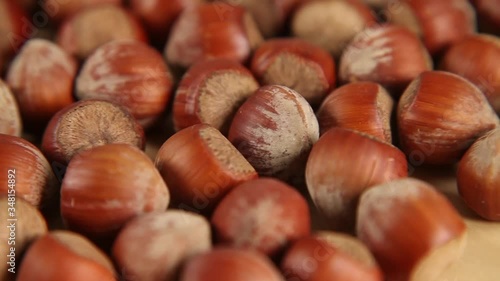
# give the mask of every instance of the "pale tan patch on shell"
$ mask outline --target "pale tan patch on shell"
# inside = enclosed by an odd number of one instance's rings
[[[259,86],[257,82],[252,76],[244,74],[239,74],[234,72],[230,73],[223,71],[214,73],[200,86],[199,107],[199,115],[202,122],[210,125],[222,131],[226,131],[229,126],[229,121],[234,115],[239,107],[243,104],[245,100],[257,90]]]
[[[328,50],[338,58],[344,48],[353,38],[356,34],[364,29],[366,25],[364,18],[359,14],[357,10],[347,3],[343,1],[317,1],[307,3],[297,11],[292,21],[292,31],[294,35],[305,40],[320,46]]]
[[[96,49],[100,46],[113,40],[134,38],[136,37],[136,33],[135,27],[131,25],[130,18],[125,12],[113,5],[103,5],[102,7],[89,9],[75,17],[75,19],[73,23],[74,33],[78,35],[76,38],[79,48],[77,51],[77,56],[84,58],[91,54]]]
[[[68,161],[76,154],[80,152],[96,146],[112,143],[125,143],[140,147],[142,142],[141,137],[136,132],[134,120],[122,109],[114,104],[102,101],[96,101],[81,107],[78,107],[66,113],[60,122],[57,133],[59,144],[63,150],[63,154],[68,156]]]
[[[255,169],[251,165],[236,148],[232,145],[230,141],[225,138],[219,131],[212,127],[208,127],[199,131],[201,138],[205,140],[205,144],[209,147],[213,154],[220,163],[231,171],[238,174],[246,174],[255,173]]]
[[[309,103],[318,103],[321,99],[323,93],[327,90],[329,86],[324,75],[322,75],[323,72],[319,65],[315,63],[307,61],[291,53],[282,53],[274,59],[263,75],[263,82],[268,85],[275,84],[286,86],[296,91],[304,97]]]
[[[20,113],[16,100],[13,94],[5,83],[0,79],[0,107],[1,111],[0,118],[0,134],[6,134],[16,136],[21,136],[22,130],[22,125]]]

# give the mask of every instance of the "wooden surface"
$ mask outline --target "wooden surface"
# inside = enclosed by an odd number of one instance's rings
[[[468,233],[465,251],[460,261],[451,267],[445,272],[440,281],[500,281],[500,223],[486,221],[480,218],[470,211],[459,196],[457,190],[454,170],[451,168],[444,170],[433,170],[427,169],[418,171],[415,177],[425,180],[432,184],[449,198],[465,219]]]

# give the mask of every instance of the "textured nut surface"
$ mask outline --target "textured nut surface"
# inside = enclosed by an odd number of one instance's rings
[[[8,189],[8,171],[11,170],[10,174],[15,174],[15,185],[16,195],[33,205],[42,208],[47,207],[56,196],[56,189],[57,183],[52,170],[51,166],[38,148],[24,139],[18,137],[0,134],[0,167],[4,172],[4,176],[0,177],[0,190],[2,194],[6,194]]]
[[[142,128],[128,111],[124,108],[110,102],[99,100],[87,100],[74,103],[60,111],[52,118],[45,130],[42,142],[42,149],[44,153],[51,161],[55,161],[60,164],[67,164],[76,153],[101,145],[116,143],[125,143],[144,149],[144,133]]]

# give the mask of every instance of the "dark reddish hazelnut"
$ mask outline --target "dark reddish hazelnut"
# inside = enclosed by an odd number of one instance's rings
[[[20,281],[30,281],[34,280],[43,281],[65,281],[69,280],[74,281],[92,280],[113,281],[118,280],[112,263],[105,253],[99,249],[87,239],[77,234],[67,231],[53,231],[37,239],[27,251],[20,267],[17,280]]]
[[[369,28],[360,33],[349,43],[341,57],[340,62],[340,79],[345,83],[360,81],[372,81],[380,84],[390,91],[394,95],[398,97],[408,84],[422,72],[432,70],[433,64],[430,56],[426,49],[418,37],[405,27],[393,25],[382,25]]]
[[[292,18],[291,27],[293,35],[312,43],[322,47],[330,52],[335,58],[339,58],[347,44],[360,32],[367,27],[377,22],[369,7],[358,0],[347,0],[345,1],[306,1],[298,7]]]
[[[385,142],[392,143],[391,117],[394,107],[394,101],[387,91],[379,84],[371,82],[354,82],[345,85],[335,90],[327,96],[316,113],[320,128],[321,135],[334,127],[350,129],[365,133]]]
[[[192,9],[185,10],[180,16],[172,28],[165,50],[165,55],[169,63],[185,68],[188,68],[196,62],[204,59],[221,58],[234,60],[240,62],[244,62],[249,58],[251,53],[263,39],[251,15],[243,7],[230,5],[222,2],[216,2],[199,5]]]
[[[481,34],[470,36],[454,44],[448,49],[443,58],[440,65],[440,69],[457,74],[467,79],[477,86],[486,96],[494,109],[500,113],[500,71],[497,70],[500,63],[500,38],[493,36]]]
[[[467,234],[466,227],[463,219],[447,198],[432,186],[423,181],[410,178],[406,178],[375,186],[366,191],[361,197],[358,209],[357,220],[357,235],[367,246],[374,255],[385,274],[386,280],[406,280],[419,281],[442,280],[441,275],[447,268],[459,260],[465,248]]]
[[[330,54],[322,48],[297,38],[291,39],[275,39],[267,41],[260,45],[253,56],[251,63],[251,67],[252,71],[263,85],[281,85],[286,86],[296,91],[300,94],[313,106],[317,106],[331,89],[335,86],[336,77],[335,68],[335,64]]]
[[[224,196],[238,184],[258,177],[256,171],[231,143],[216,129],[206,124],[198,124],[182,130],[173,135],[162,145],[157,154],[155,164],[169,188],[171,193],[171,206],[175,208],[187,209],[209,215]]]
[[[198,255],[189,260],[184,267],[180,276],[179,281],[253,281],[257,280],[262,281],[279,281],[283,280],[277,268],[273,265],[271,261],[264,256],[256,252],[238,249],[217,248],[207,253]]]
[[[228,138],[250,163],[261,176],[276,176],[286,180],[303,173],[305,160],[312,146],[317,140],[319,136],[319,128],[317,120],[311,107],[304,98],[295,91],[284,86],[272,85],[259,88],[240,108],[232,121]]]
[[[122,143],[129,144],[144,150],[145,142],[144,133],[142,128],[131,115],[127,110],[120,106],[110,102],[98,100],[86,100],[72,104],[57,113],[50,121],[44,133],[41,146],[44,153],[50,161],[55,162],[61,165],[66,165],[74,155],[88,149],[101,145],[116,143]]]
[[[129,221],[139,215],[146,213],[166,210],[169,202],[169,193],[167,187],[149,157],[136,147],[126,144],[108,144],[89,149],[74,156],[71,160],[66,170],[61,189],[61,215],[67,227],[83,234],[93,239],[105,241],[116,236],[119,230]]]
[[[23,7],[24,10],[28,12],[32,12],[37,6],[37,1],[35,0],[18,0],[19,3],[21,7]]]
[[[98,5],[80,11],[73,16],[67,19],[62,23],[57,35],[57,42],[64,50],[82,60],[86,58],[91,54],[99,47],[114,40],[123,39],[127,39],[144,42],[148,40],[144,30],[138,19],[125,9],[115,5]]]
[[[168,36],[170,30],[173,24],[178,17],[185,9],[189,9],[195,7],[195,6],[205,2],[207,0],[152,0],[148,1],[140,0],[130,0],[130,8],[135,15],[142,21],[149,34],[150,39],[155,43],[163,46]]]
[[[4,176],[0,177],[0,193],[5,194],[12,193],[13,189],[17,197],[25,200],[36,207],[45,208],[47,204],[52,203],[51,199],[55,198],[57,193],[57,182],[52,171],[51,166],[40,150],[28,141],[19,137],[0,134],[0,169],[4,172]]]
[[[29,37],[28,31],[26,30],[26,26],[32,26],[26,14],[16,0],[0,0],[0,76],[7,64],[18,49]]]
[[[477,17],[478,22],[480,31],[500,36],[500,0],[471,0],[471,1],[476,9]]]
[[[493,130],[477,140],[469,149],[460,161],[457,172],[458,191],[465,202],[471,209],[483,218],[494,221],[500,221],[500,169],[498,168],[500,164],[500,128]]]
[[[76,95],[79,100],[92,99],[101,99],[114,102],[127,108],[140,124],[146,128],[150,127],[160,116],[165,110],[170,97],[173,86],[172,76],[168,67],[159,52],[144,43],[130,40],[115,40],[100,47],[91,55],[86,60],[77,78],[76,85]]]
[[[229,126],[237,110],[249,96],[253,94],[260,86],[249,70],[239,63],[234,61],[223,59],[213,59],[194,64],[186,73],[180,82],[175,95],[173,111],[173,121],[175,129],[179,130],[197,124],[203,123],[211,125],[226,135],[229,129]]]
[[[467,0],[436,1],[434,0],[403,0],[398,2],[397,7],[394,7],[392,3],[388,3],[388,6],[384,12],[389,22],[404,26],[421,37],[430,54],[434,56],[439,56],[452,44],[473,33],[476,31],[476,16],[473,8]]]
[[[373,186],[408,176],[408,165],[404,153],[397,148],[388,143],[380,141],[367,135],[341,128],[333,128],[326,132],[313,147],[308,159],[306,169],[306,183],[312,200],[323,216],[328,219],[328,225],[340,230],[352,230],[355,223],[356,210],[359,198],[362,193]]]
[[[272,178],[263,178],[245,182],[233,189],[220,203],[215,210],[211,219],[217,243],[234,247],[257,250],[271,257],[278,257],[291,242],[309,235],[311,227],[309,209],[306,201],[298,191],[284,183]]]
[[[321,281],[328,280],[351,281],[382,281],[383,279],[380,271],[376,269],[370,268],[329,243],[316,237],[305,237],[293,243],[286,253],[281,263],[281,268],[286,280],[293,281]]]
[[[33,130],[45,126],[46,124],[55,113],[74,102],[73,93],[73,86],[77,71],[77,64],[73,57],[68,54],[57,45],[45,39],[30,39],[23,47],[12,63],[8,71],[6,82],[12,90],[17,100],[25,126]]]
[[[483,94],[479,89],[467,80],[457,75],[451,73],[438,71],[423,72],[411,83],[403,94],[398,105],[397,119],[399,131],[401,148],[412,162],[437,165],[450,164],[457,162],[476,139],[499,125],[499,119]]]

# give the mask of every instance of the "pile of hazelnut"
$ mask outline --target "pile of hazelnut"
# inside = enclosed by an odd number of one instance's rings
[[[433,185],[412,175],[421,167],[451,167],[456,171],[457,189],[465,204],[482,219],[496,223],[500,221],[500,0],[177,0],[0,0],[0,280],[39,281],[119,280],[132,281],[276,281],[280,280],[439,281],[442,273],[462,256],[467,239],[467,228],[457,208]],[[313,223],[318,216],[324,222],[320,228]],[[158,141],[158,149],[145,149]]]

